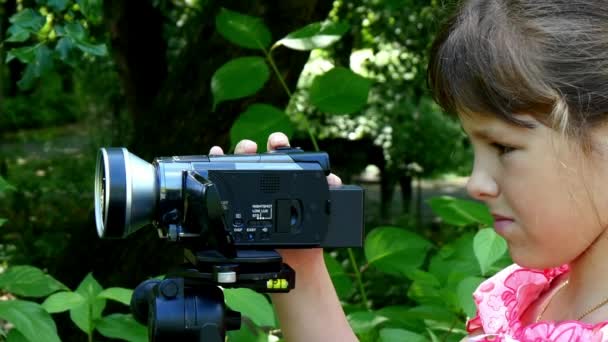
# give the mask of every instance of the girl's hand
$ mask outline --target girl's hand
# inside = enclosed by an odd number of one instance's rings
[[[308,269],[323,265],[323,256],[321,247],[311,249],[292,249],[278,250],[284,259],[283,261],[291,266],[297,273],[301,272],[306,274]],[[285,147],[290,146],[288,138],[285,134],[278,132],[270,135],[267,142],[267,151],[273,151],[280,147]],[[235,148],[235,154],[252,154],[257,152],[257,144],[250,140],[241,140]],[[342,183],[339,177],[331,173],[327,178],[329,186],[341,185]],[[218,146],[213,146],[210,150],[209,154],[222,155],[224,151]]]

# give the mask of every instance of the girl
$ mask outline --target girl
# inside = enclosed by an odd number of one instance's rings
[[[601,0],[470,0],[464,2],[437,37],[432,49],[428,73],[430,86],[437,102],[448,112],[457,115],[474,148],[475,162],[467,188],[471,196],[486,203],[495,220],[494,228],[508,243],[510,255],[515,263],[481,284],[473,295],[479,311],[466,325],[472,341],[608,341],[608,165],[608,13],[608,3]],[[287,341],[356,341],[345,318],[325,267],[320,250],[284,251],[285,261],[294,267],[299,278],[295,291],[272,297]],[[268,150],[289,144],[284,134],[274,134],[269,137]],[[256,152],[255,142],[241,141],[235,153]],[[340,179],[331,174],[328,182],[339,185]],[[214,147],[210,153],[221,153],[221,149]]]
[[[506,239],[511,257],[515,263],[482,284],[474,294],[479,314],[468,322],[467,329],[471,334],[485,334],[479,341],[493,336],[495,340],[540,341],[608,341],[608,198],[608,188],[603,180],[608,176],[608,64],[608,3],[600,0],[473,0],[465,3],[438,36],[432,50],[428,74],[435,99],[449,112],[457,114],[474,147],[475,163],[467,187],[470,195],[486,204],[494,217],[496,232]]]

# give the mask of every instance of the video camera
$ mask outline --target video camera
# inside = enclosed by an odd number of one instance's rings
[[[209,155],[158,157],[150,164],[123,148],[100,148],[98,155],[95,184],[95,216],[98,235],[106,239],[125,238],[150,223],[157,228],[160,237],[183,244],[187,262],[178,269],[168,273],[164,280],[147,280],[136,288],[131,303],[131,309],[136,319],[149,327],[150,339],[156,341],[174,340],[223,341],[226,330],[240,329],[240,313],[226,309],[222,292],[218,287],[245,287],[260,292],[287,292],[295,287],[295,273],[274,249],[327,247],[361,247],[364,233],[364,190],[354,185],[328,186],[326,177],[330,172],[329,156],[323,152],[305,152],[298,148],[285,147],[269,153],[234,155]]]

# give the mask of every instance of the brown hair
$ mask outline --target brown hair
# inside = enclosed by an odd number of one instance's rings
[[[464,2],[447,22],[443,30],[438,35],[432,47],[427,77],[434,98],[447,112],[455,114],[468,112],[494,114],[512,123],[526,126],[512,114],[524,112],[534,115],[537,119],[569,136],[587,140],[588,129],[595,124],[604,120],[608,111],[608,3],[601,0],[470,0]]]

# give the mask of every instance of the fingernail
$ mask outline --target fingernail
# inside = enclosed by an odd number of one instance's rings
[[[256,148],[257,146],[258,145],[254,142],[252,141],[246,141],[245,146],[246,147],[249,149],[250,148]]]
[[[271,142],[273,145],[277,145],[282,144],[285,142],[285,139],[283,135],[279,133],[274,133],[272,137],[271,138]]]

